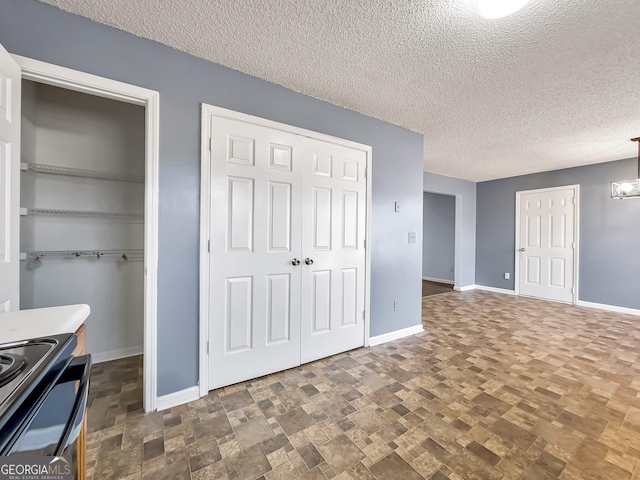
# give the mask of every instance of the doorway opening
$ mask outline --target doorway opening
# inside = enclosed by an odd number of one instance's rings
[[[89,303],[93,310],[87,323],[88,351],[99,362],[143,353],[141,397],[136,402],[148,412],[156,410],[157,394],[157,330],[158,166],[159,96],[157,92],[35,60],[13,55],[21,69],[23,84],[23,121],[21,171],[22,232],[21,299],[22,308],[46,306],[63,303]],[[104,330],[105,324],[92,328],[91,323],[106,319],[116,323]],[[70,299],[74,291],[87,294]],[[118,345],[109,343],[114,337],[122,342]],[[77,290],[69,286],[69,282],[76,282]]]
[[[428,192],[423,192],[423,248],[422,271],[422,297],[448,292],[454,289],[455,282],[455,261],[456,251],[455,247],[456,231],[456,196]]]

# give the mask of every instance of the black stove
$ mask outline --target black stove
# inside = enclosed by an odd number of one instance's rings
[[[26,365],[26,360],[24,356],[17,354],[10,353],[6,354],[0,354],[0,387],[6,384],[20,372],[23,370]]]
[[[75,334],[64,334],[49,337],[22,341],[5,344],[0,344],[0,455],[13,454],[22,433],[26,431],[45,403],[48,395],[61,380],[73,361],[72,353],[77,343]],[[90,369],[90,359],[88,365]]]

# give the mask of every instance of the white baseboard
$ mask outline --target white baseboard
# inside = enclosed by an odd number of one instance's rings
[[[640,316],[640,309],[636,309],[606,304],[597,303],[580,300],[578,300],[575,305],[578,306],[596,309],[637,316]],[[510,295],[516,295],[514,290],[503,289],[480,285],[468,285],[470,286],[458,287],[454,287],[455,290],[462,291],[466,291],[475,289]]]
[[[160,411],[164,410],[193,401],[198,400],[200,397],[199,386],[194,386],[176,392],[158,397],[156,403],[157,410]]]
[[[435,277],[427,277],[423,276],[422,279],[428,281],[429,281],[446,284],[454,285],[454,281],[450,280],[434,278]]]
[[[143,345],[135,347],[132,347],[110,351],[97,353],[91,353],[92,363],[95,364],[104,362],[143,354]]]
[[[640,316],[640,309],[635,309],[605,304],[596,303],[579,300],[576,303],[577,306],[603,310],[619,313],[627,314],[631,315]]]
[[[464,291],[468,291],[476,289],[476,285],[472,284],[473,285],[468,285],[460,287],[458,286],[454,286],[454,290],[464,292]]]
[[[488,291],[490,292],[504,294],[511,295],[515,295],[515,291],[513,290],[499,288],[475,284],[475,289],[480,290]]]
[[[415,334],[420,333],[424,331],[423,325],[416,325],[384,334],[369,338],[369,346],[374,346]]]

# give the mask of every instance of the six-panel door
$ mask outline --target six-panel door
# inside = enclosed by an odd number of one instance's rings
[[[366,194],[366,152],[312,139],[305,143],[304,155],[305,159],[303,200],[304,210],[302,225],[302,249],[304,257],[313,260],[312,265],[305,265],[302,274],[302,336],[301,361],[304,363],[362,346],[364,340],[365,222]]]
[[[575,234],[574,230],[575,208],[575,188],[527,193],[522,193],[520,198],[519,227],[519,291],[521,295],[572,303],[574,294],[574,250]]]
[[[364,152],[312,139],[274,128],[213,116],[211,138],[210,323],[210,389],[216,388],[292,367],[304,362],[364,345],[364,251],[366,182],[364,175],[366,156]]]

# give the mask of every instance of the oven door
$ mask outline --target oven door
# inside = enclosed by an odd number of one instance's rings
[[[52,389],[35,403],[20,433],[13,441],[8,453],[10,455],[29,455],[64,456],[72,466],[74,473],[74,478],[77,478],[77,444],[86,410],[91,364],[91,355],[86,355],[73,359],[59,377]]]

